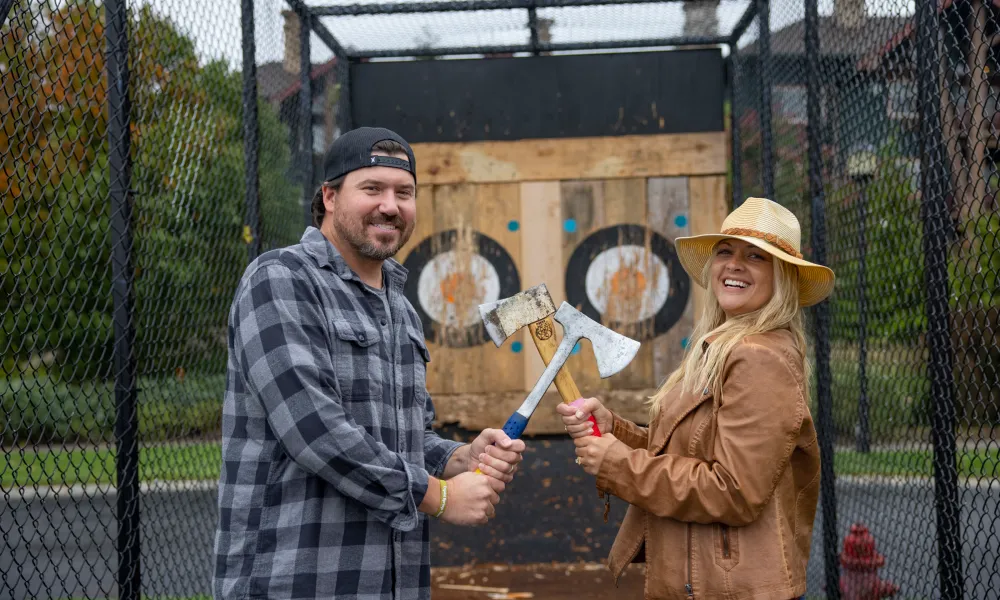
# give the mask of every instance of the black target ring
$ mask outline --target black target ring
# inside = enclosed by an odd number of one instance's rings
[[[567,264],[565,283],[567,301],[595,321],[602,322],[602,316],[591,301],[587,292],[587,273],[595,258],[605,251],[625,245],[645,246],[648,236],[650,252],[661,260],[667,268],[669,287],[663,304],[652,317],[636,322],[608,322],[608,326],[616,330],[637,331],[642,340],[652,339],[669,331],[680,319],[686,307],[690,293],[690,278],[679,262],[673,244],[657,232],[643,226],[632,224],[623,224],[600,229],[583,240],[574,251]]]
[[[425,309],[420,298],[419,285],[421,273],[436,257],[456,249],[459,231],[453,229],[439,232],[424,239],[414,247],[402,264],[409,271],[404,290],[405,294],[419,315],[423,326],[426,339],[431,342],[457,348],[477,346],[490,340],[481,321],[466,327],[445,326],[434,319]],[[499,242],[479,232],[473,232],[474,244],[477,254],[486,260],[496,273],[499,285],[499,298],[505,298],[520,292],[520,282],[518,270],[511,256]]]

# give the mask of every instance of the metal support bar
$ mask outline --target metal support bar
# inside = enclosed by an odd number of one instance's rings
[[[337,55],[336,58],[335,76],[336,82],[339,87],[339,93],[337,105],[337,125],[342,133],[347,131],[353,128],[353,115],[351,95],[351,83],[350,79],[351,61],[347,56]]]
[[[756,2],[750,2],[740,19],[734,27],[730,36],[730,43],[733,47],[737,46],[740,39],[753,22],[757,14],[757,6]]]
[[[950,326],[948,251],[947,236],[949,217],[944,190],[946,179],[941,172],[945,161],[940,116],[938,3],[934,0],[916,0],[916,21],[920,158],[920,188],[926,312],[927,317],[928,371],[931,381],[933,466],[938,558],[939,597],[945,600],[956,600],[964,597],[964,570],[962,566],[962,529],[956,455],[956,413]]]
[[[112,288],[113,304],[115,391],[116,416],[115,427],[116,452],[118,585],[120,599],[125,600],[139,600],[141,587],[138,424],[136,379],[133,245],[131,183],[129,73],[128,65],[129,39],[126,0],[105,0],[105,24],[108,122],[107,126],[113,282]]]
[[[729,92],[730,109],[731,148],[732,164],[732,207],[738,207],[743,201],[741,142],[739,123],[739,112],[737,91],[738,50],[735,44],[731,42],[729,49],[727,76]]]
[[[253,261],[260,253],[259,169],[259,130],[257,96],[257,81],[255,41],[254,0],[241,0],[241,12],[243,59],[243,119],[245,178],[246,193],[245,204],[245,221],[244,225],[245,239],[248,243],[248,261]]]
[[[377,4],[365,4],[309,6],[314,16],[347,16],[405,14],[440,12],[457,12],[538,8],[553,8],[609,5],[661,3],[665,1],[683,1],[681,0],[629,0],[625,2],[618,0],[468,0],[449,2],[396,2]]]
[[[312,225],[311,204],[314,193],[313,134],[313,120],[312,109],[313,97],[311,71],[311,46],[310,41],[313,18],[308,9],[298,12],[300,23],[299,33],[300,37],[300,80],[299,103],[300,146],[299,150],[305,221],[306,226]]]
[[[762,135],[762,183],[765,196],[770,199],[774,199],[774,170],[772,116],[772,57],[770,45],[769,14],[769,0],[756,0],[759,26],[758,45],[760,52],[759,69],[760,91],[760,123]]]
[[[868,387],[867,380],[867,296],[868,292],[867,275],[867,195],[869,190],[870,176],[864,176],[859,183],[859,196],[857,205],[858,217],[858,236],[857,240],[859,256],[858,273],[858,359],[859,392],[858,407],[858,429],[856,443],[856,450],[867,454],[870,450],[870,429]]]
[[[322,24],[318,18],[313,18],[311,22],[312,31],[314,31],[320,39],[336,55],[349,56],[347,52],[328,29]],[[298,14],[309,14],[314,17],[318,16],[314,8],[306,5],[302,0],[286,0],[290,8]]]
[[[538,56],[540,53],[538,49],[539,40],[537,11],[535,7],[532,6],[528,8],[528,25],[530,33],[530,45],[532,54]]]
[[[6,22],[6,19],[14,3],[14,0],[0,0],[0,28],[1,30]]]
[[[834,426],[832,406],[832,378],[830,362],[831,311],[829,301],[825,300],[813,309],[815,340],[815,358],[817,389],[817,434],[821,457],[820,494],[822,517],[822,555],[824,567],[825,594],[832,600],[840,600],[840,567],[838,553],[838,527],[834,461]],[[805,0],[805,28],[804,37],[807,84],[807,152],[809,187],[811,202],[811,244],[814,263],[827,264],[827,237],[822,155],[822,134],[820,48],[818,0]]]
[[[685,37],[632,40],[572,43],[554,43],[538,42],[537,52],[546,52],[580,50],[595,50],[625,48],[641,48],[646,47],[722,45],[730,43],[727,37],[715,36],[717,37]],[[507,46],[479,46],[444,48],[414,48],[410,49],[365,51],[351,54],[350,58],[417,57],[455,55],[530,52],[536,50],[530,45],[509,45]]]

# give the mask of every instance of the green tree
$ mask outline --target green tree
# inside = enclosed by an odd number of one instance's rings
[[[0,44],[0,209],[1,215],[0,298],[0,387],[24,388],[24,380],[39,376],[40,386],[107,380],[113,372],[110,209],[108,175],[104,8],[94,0],[70,0],[63,2],[33,1],[15,6]],[[144,5],[131,11],[129,20],[132,117],[131,130],[137,344],[140,376],[173,377],[172,395],[185,395],[176,384],[198,374],[212,374],[214,397],[221,399],[221,379],[226,350],[226,315],[236,285],[247,263],[247,243],[242,239],[245,197],[241,74],[220,61],[200,64],[193,43],[169,21]],[[301,232],[300,188],[289,180],[288,132],[269,103],[259,101],[261,212],[271,238],[262,240],[264,248],[294,243]]]

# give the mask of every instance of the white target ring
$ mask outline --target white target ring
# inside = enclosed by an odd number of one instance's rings
[[[494,266],[480,254],[460,253],[453,251],[446,251],[431,258],[419,274],[417,293],[421,308],[436,323],[449,327],[469,327],[482,323],[477,306],[482,303],[495,301],[500,298],[500,279]]]
[[[668,299],[670,286],[669,270],[663,260],[643,246],[633,245],[623,245],[604,250],[595,257],[587,269],[585,279],[585,289],[589,301],[600,314],[616,313],[617,321],[637,323],[653,317],[660,311]],[[609,301],[620,302],[620,306],[609,306]]]

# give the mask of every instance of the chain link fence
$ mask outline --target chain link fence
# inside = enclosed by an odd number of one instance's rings
[[[829,595],[848,569],[841,554],[861,540],[866,527],[884,559],[882,589],[903,597],[1000,598],[1000,358],[998,214],[996,68],[997,7],[977,1],[921,2],[836,0],[823,6],[775,1],[758,13],[734,48],[734,114],[738,155],[735,200],[756,194],[774,198],[796,211],[807,233],[806,254],[824,257],[838,275],[837,290],[826,305],[812,310],[817,385],[813,399],[826,447],[831,448],[835,484],[824,487],[810,567],[809,595]]]
[[[240,3],[236,0],[194,4],[181,0],[138,2],[80,0],[24,0],[0,4],[5,19],[0,27],[0,246],[0,378],[2,458],[0,468],[5,508],[0,517],[0,598],[110,597],[128,593],[141,578],[143,596],[192,597],[210,590],[216,509],[215,486],[220,460],[218,440],[225,375],[227,311],[253,241],[260,251],[298,241],[305,218],[289,143],[296,122],[283,121],[279,107],[263,99],[259,104],[259,217],[254,231],[243,231],[247,210]]]

